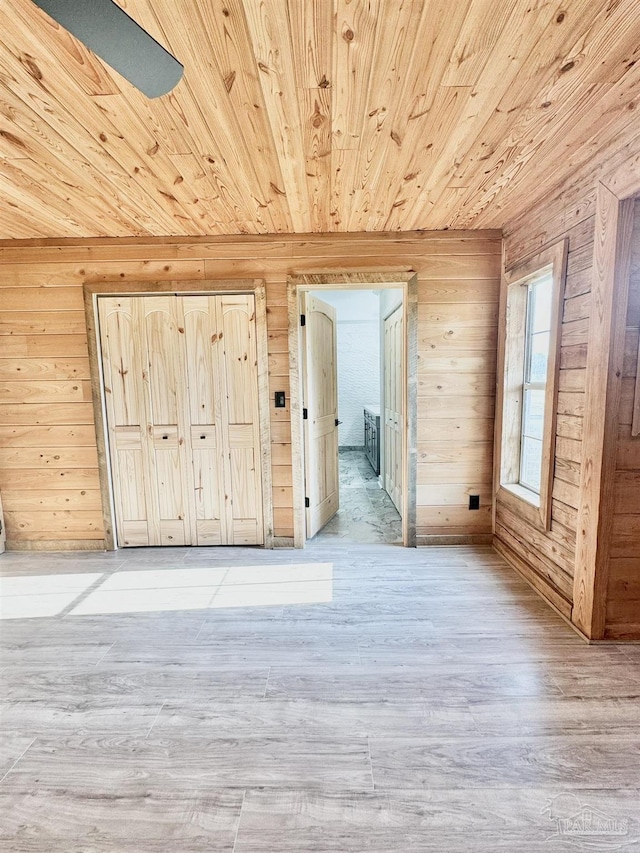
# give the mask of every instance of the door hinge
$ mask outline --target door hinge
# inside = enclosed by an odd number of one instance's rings
[[[303,419],[308,419],[308,410],[307,408],[303,408]]]
[[[300,324],[301,326],[305,326],[306,324],[306,318],[305,314],[301,314],[300,317]]]
[[[310,508],[310,499],[307,497],[305,497],[305,508]]]

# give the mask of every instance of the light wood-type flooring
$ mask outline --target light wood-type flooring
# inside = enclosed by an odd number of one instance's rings
[[[319,539],[303,551],[267,551],[247,548],[146,549],[87,554],[7,554],[2,556],[0,818],[0,851],[58,853],[233,851],[237,853],[398,853],[433,851],[440,853],[543,853],[577,850],[640,850],[640,646],[586,646],[490,548],[416,549]]]

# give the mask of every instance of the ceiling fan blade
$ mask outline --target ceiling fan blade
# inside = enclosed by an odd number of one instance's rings
[[[36,4],[63,27],[74,35],[109,65],[150,98],[158,97],[171,91],[183,76],[183,65],[156,41],[112,0],[33,0]]]

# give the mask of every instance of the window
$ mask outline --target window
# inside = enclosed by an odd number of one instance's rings
[[[525,327],[524,366],[520,447],[519,484],[539,495],[540,493],[543,450],[544,418],[551,326],[552,277],[550,273],[545,273],[527,285],[527,301]]]
[[[540,253],[525,264],[505,274],[502,315],[501,363],[504,379],[498,401],[498,497],[542,529],[548,529],[550,522],[557,400],[556,382],[559,350],[558,342],[566,258],[566,245],[565,241]]]

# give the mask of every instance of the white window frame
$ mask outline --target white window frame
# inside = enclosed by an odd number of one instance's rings
[[[496,443],[495,484],[496,500],[503,502],[539,529],[550,530],[556,429],[557,392],[564,283],[566,273],[567,241],[564,240],[538,253],[525,262],[505,272],[502,281],[498,365],[499,374],[496,426]],[[552,279],[552,304],[546,381],[544,385],[545,397],[541,476],[539,493],[521,482],[521,456],[526,355],[530,337],[527,328],[530,285],[549,273]]]
[[[533,342],[533,322],[534,308],[533,303],[534,289],[549,278],[552,278],[552,272],[550,268],[548,271],[541,270],[539,274],[528,281],[526,286],[527,292],[525,327],[524,338],[524,354],[522,396],[522,406],[519,453],[519,474],[518,485],[536,494],[540,495],[541,486],[535,486],[524,479],[522,461],[522,449],[525,439],[532,437],[525,434],[526,391],[543,391],[546,397],[547,379],[546,375],[544,381],[532,382],[530,378]],[[551,315],[547,331],[551,339]],[[542,482],[542,470],[539,478]],[[552,290],[553,295],[553,280],[551,280]]]

